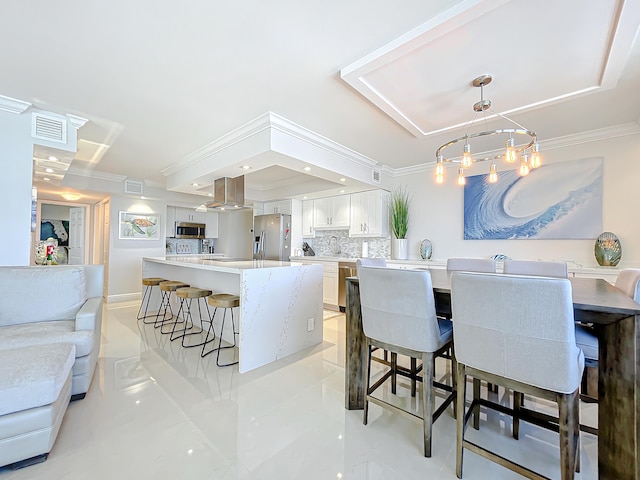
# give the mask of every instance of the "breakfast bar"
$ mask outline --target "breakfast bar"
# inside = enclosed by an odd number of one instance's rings
[[[234,313],[238,335],[239,372],[244,373],[322,342],[322,266],[281,261],[220,259],[187,256],[167,258],[142,258],[142,277],[157,277],[185,282],[192,286],[212,290],[213,294],[224,293],[237,295],[241,298],[238,312]],[[149,309],[158,309],[160,301],[159,295],[152,298]],[[231,329],[225,328],[223,341],[233,342]],[[217,336],[220,331],[221,316],[216,316],[214,326]]]

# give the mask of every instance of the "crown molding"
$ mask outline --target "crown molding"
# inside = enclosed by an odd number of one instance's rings
[[[541,150],[550,150],[612,139],[633,135],[640,135],[640,125],[636,123],[628,123],[564,136],[539,142]],[[430,171],[435,167],[435,159],[434,161],[418,165],[398,168],[394,169],[383,165],[383,172],[393,177],[397,177],[422,173]],[[493,153],[491,152],[482,152],[483,155]],[[499,150],[494,151],[496,154]]]
[[[315,147],[320,148],[343,159],[353,162],[359,166],[373,167],[377,165],[376,161],[293,122],[270,111],[268,111],[261,115],[186,156],[180,161],[162,170],[161,173],[167,176],[185,168],[187,168],[232,146],[250,139],[256,135],[267,130],[271,133],[278,132]],[[270,137],[266,148],[274,151],[271,144],[273,139]]]
[[[77,130],[83,126],[87,123],[88,119],[74,115],[70,114],[66,115],[73,127]]]
[[[0,110],[16,114],[21,114],[29,108],[33,104],[26,102],[13,98],[0,95]]]

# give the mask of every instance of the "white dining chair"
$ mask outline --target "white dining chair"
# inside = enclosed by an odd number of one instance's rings
[[[503,261],[503,273],[508,274],[515,274],[564,278],[568,278],[568,268],[566,262],[537,261],[525,260],[517,260],[509,259]]]
[[[436,410],[435,405],[434,374],[434,358],[451,347],[452,329],[451,321],[436,318],[434,295],[430,272],[422,270],[407,270],[361,266],[358,273],[360,290],[363,331],[367,339],[368,356],[365,371],[365,394],[363,423],[367,425],[369,404],[371,402],[395,412],[401,412],[416,417],[414,413],[403,410],[391,403],[373,395],[375,391],[393,376],[393,371],[388,371],[371,386],[371,371],[372,349],[376,347],[422,360],[422,391],[424,455],[430,458],[432,449],[432,424],[443,413],[454,398],[453,387],[448,387],[450,393]]]
[[[475,385],[482,379],[518,391],[557,402],[559,411],[558,422],[544,425],[551,429],[559,429],[561,478],[565,480],[574,478],[574,472],[579,470],[579,387],[584,365],[584,355],[576,344],[571,287],[569,279],[515,275],[457,272],[452,274],[451,287],[453,315],[454,341],[457,363],[457,395],[456,406],[457,428],[456,471],[458,478],[462,478],[464,448],[468,449],[511,470],[531,478],[546,478],[484,447],[465,439],[465,392],[467,374],[474,379],[474,397],[469,409],[476,412],[479,405],[491,408],[499,407],[503,413],[506,408],[480,399]],[[520,415],[526,422],[529,410],[515,409],[510,413]],[[488,343],[497,348],[485,348]]]
[[[640,269],[629,268],[627,269],[623,269],[618,275],[615,282],[615,287],[622,291],[636,302],[640,303]]]

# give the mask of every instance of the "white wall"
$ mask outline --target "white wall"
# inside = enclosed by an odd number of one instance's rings
[[[572,261],[586,267],[598,266],[594,256],[594,239],[582,240],[463,240],[463,190],[455,184],[456,169],[448,168],[446,184],[438,185],[434,184],[432,171],[396,177],[394,185],[406,185],[412,196],[408,234],[410,258],[419,259],[419,245],[422,239],[430,239],[433,245],[433,259],[443,259],[456,256],[473,257],[486,257],[499,253],[513,258]],[[622,245],[622,258],[619,267],[640,267],[640,135],[636,134],[622,137],[541,151],[545,164],[594,157],[604,157],[603,231],[611,231],[617,235]],[[479,174],[488,168],[485,162],[470,174]],[[504,165],[498,165],[498,169],[504,169]]]
[[[43,202],[41,205],[41,219],[69,220],[70,216],[70,206],[65,205],[53,204],[48,204]]]
[[[133,199],[126,196],[112,195],[110,205],[110,245],[108,289],[108,302],[115,302],[139,299],[141,290],[142,262],[142,257],[165,257],[165,238],[166,202],[158,201]],[[160,240],[132,239],[119,239],[119,211],[129,211],[139,213],[158,213],[160,217]]]
[[[12,235],[4,235],[0,252],[0,265],[29,265],[31,245],[31,223],[33,142],[30,135],[31,119],[30,115],[18,115],[0,111],[0,162],[2,170],[6,174],[0,175],[0,202],[3,206],[0,210],[0,224],[6,229],[10,229]]]

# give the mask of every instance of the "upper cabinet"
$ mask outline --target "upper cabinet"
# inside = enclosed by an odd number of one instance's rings
[[[352,237],[389,237],[389,210],[388,206],[389,198],[389,192],[382,190],[372,190],[370,191],[362,192],[351,194],[351,214],[349,235]]]
[[[175,222],[181,222],[196,223],[205,224],[205,212],[199,212],[194,209],[185,208],[179,207],[175,207]]]
[[[350,220],[350,195],[343,195],[341,196],[327,197],[314,200],[314,212],[313,225],[315,230],[348,229]]]
[[[314,200],[304,200],[302,203],[302,238],[309,238],[315,236],[314,225]]]
[[[205,215],[205,234],[206,238],[218,238],[219,234],[219,214],[216,212],[207,212]]]
[[[292,211],[291,200],[280,200],[282,201],[265,202],[263,208],[264,214],[272,214],[276,213],[285,214],[291,215]]]

